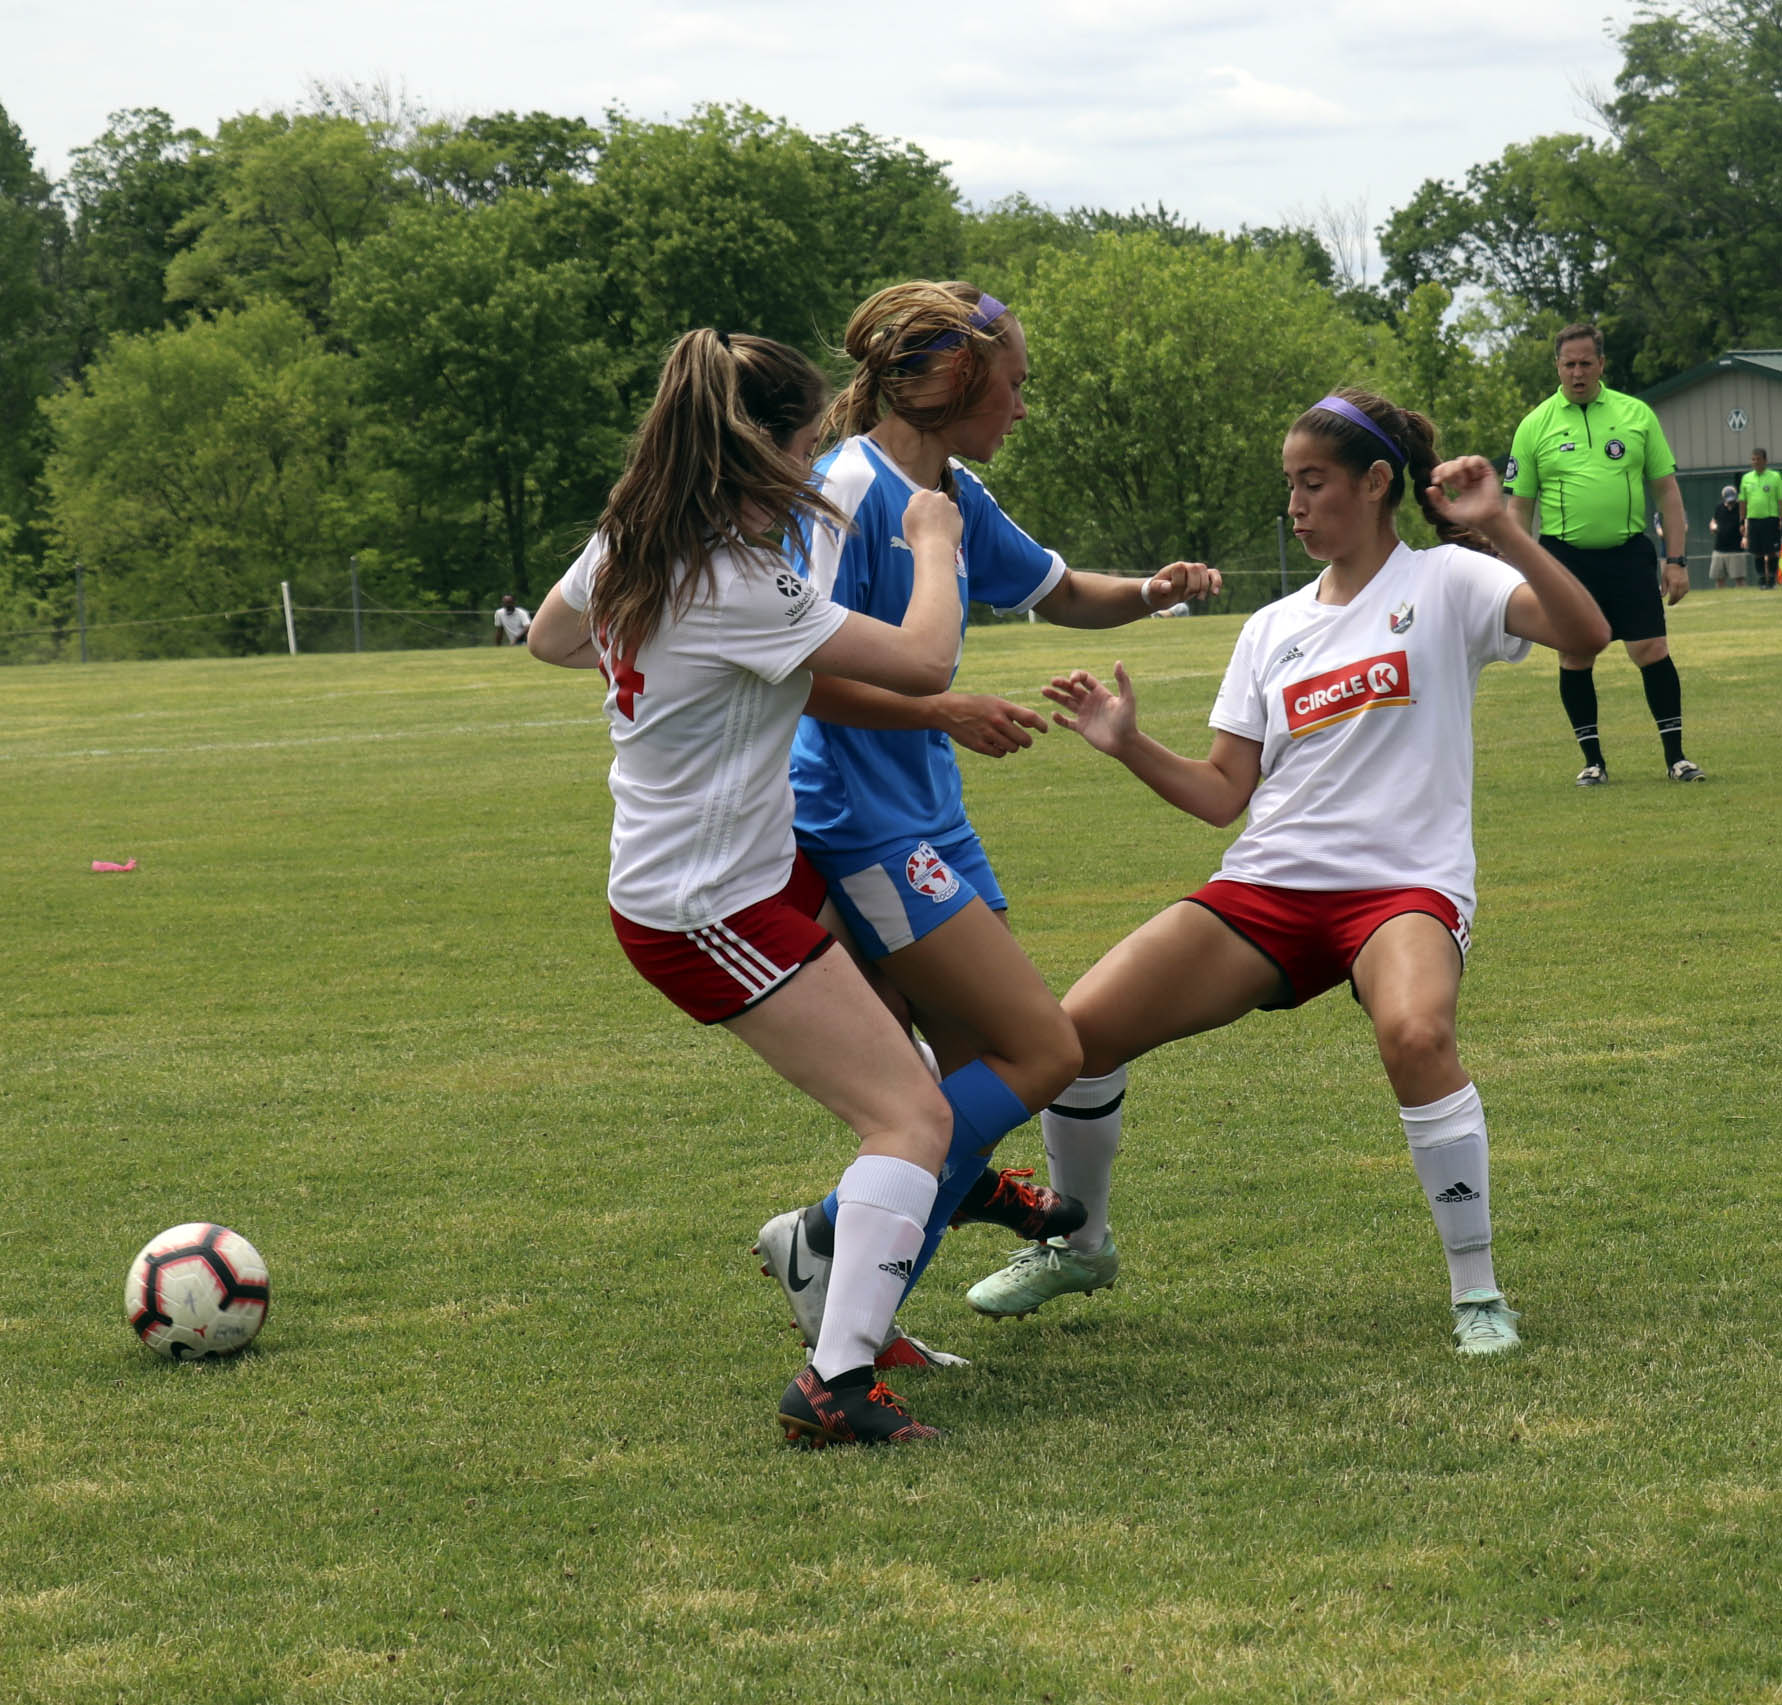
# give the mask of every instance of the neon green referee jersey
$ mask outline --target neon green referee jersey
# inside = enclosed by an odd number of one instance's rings
[[[1503,480],[1507,493],[1539,501],[1542,532],[1584,549],[1610,548],[1645,530],[1645,482],[1674,473],[1677,465],[1651,407],[1633,397],[1602,385],[1596,398],[1584,406],[1571,402],[1561,389],[1531,412],[1518,425]]]
[[[1774,468],[1767,468],[1760,474],[1754,469],[1746,472],[1741,478],[1739,490],[1739,501],[1745,505],[1746,519],[1760,519],[1777,517],[1782,511],[1782,473]]]

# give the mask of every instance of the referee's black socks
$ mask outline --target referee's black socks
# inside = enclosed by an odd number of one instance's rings
[[[1673,660],[1668,655],[1640,668],[1646,699],[1662,742],[1667,769],[1684,757],[1681,729],[1682,725],[1680,680]]]
[[[1605,766],[1597,730],[1597,698],[1592,669],[1571,669],[1562,667],[1559,673],[1559,688],[1563,707],[1583,753],[1586,765]],[[1652,689],[1648,686],[1647,691],[1650,703]]]

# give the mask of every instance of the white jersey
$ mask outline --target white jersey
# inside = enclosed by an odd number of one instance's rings
[[[599,636],[614,757],[608,779],[614,807],[608,898],[613,910],[643,926],[681,932],[697,929],[779,892],[788,880],[795,850],[788,752],[811,685],[804,661],[842,626],[848,615],[775,555],[719,549],[713,557],[714,587],[677,620],[670,615],[636,654],[618,659]],[[597,535],[561,580],[558,590],[573,610],[587,609],[604,547]]]
[[[1479,672],[1489,661],[1520,661],[1530,644],[1505,632],[1506,603],[1523,578],[1498,560],[1451,544],[1420,553],[1400,544],[1353,603],[1319,604],[1315,582],[1253,614],[1240,635],[1209,720],[1213,727],[1261,743],[1262,779],[1250,802],[1247,825],[1227,851],[1217,877],[1312,891],[1425,886],[1446,895],[1469,921],[1474,907],[1475,857],[1472,842],[1472,704]]]

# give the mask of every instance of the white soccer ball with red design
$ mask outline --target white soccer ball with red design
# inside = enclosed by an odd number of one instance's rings
[[[235,1353],[252,1341],[264,1322],[269,1300],[268,1269],[256,1248],[238,1233],[218,1225],[200,1222],[179,1225],[164,1231],[144,1246],[131,1265],[125,1287],[125,1317],[146,1347],[166,1358],[184,1361]]]

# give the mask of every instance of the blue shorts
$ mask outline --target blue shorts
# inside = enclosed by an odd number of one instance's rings
[[[914,840],[894,848],[862,866],[859,853],[838,855],[808,847],[802,850],[825,878],[830,896],[862,954],[875,961],[915,943],[964,908],[974,898],[980,898],[993,912],[1006,910],[1007,903],[975,832],[968,828],[945,838]]]

